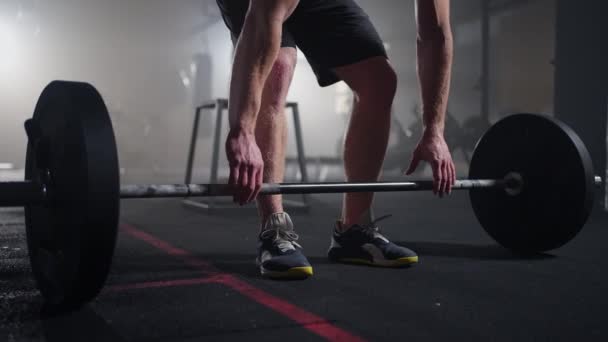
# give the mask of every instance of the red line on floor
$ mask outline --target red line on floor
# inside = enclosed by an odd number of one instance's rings
[[[330,341],[338,341],[361,342],[366,340],[334,325],[325,319],[319,316],[305,310],[283,299],[279,298],[240,279],[227,273],[220,272],[208,262],[202,260],[182,249],[177,248],[162,240],[138,229],[131,225],[125,224],[121,224],[121,229],[133,237],[143,241],[159,249],[172,256],[178,257],[187,265],[194,267],[207,274],[213,274],[215,276],[201,279],[209,279],[209,281],[222,284],[250,299],[294,321],[299,324],[304,328]]]
[[[325,319],[307,311],[287,301],[274,296],[232,275],[226,275],[222,278],[221,283],[252,300],[269,308],[296,322],[305,328],[325,338],[330,341],[365,341],[365,340],[333,325]]]
[[[153,281],[137,283],[127,284],[120,284],[108,286],[104,291],[109,292],[118,292],[130,290],[143,289],[157,288],[172,287],[193,285],[197,285],[211,283],[218,283],[218,279],[211,277],[205,277],[201,278],[172,280]]]
[[[155,237],[128,224],[121,224],[121,229],[133,237],[143,241],[159,249],[172,256],[181,258],[183,262],[207,274],[211,274],[222,273],[215,268],[212,264],[203,260],[197,258],[188,252],[173,246],[166,242]]]

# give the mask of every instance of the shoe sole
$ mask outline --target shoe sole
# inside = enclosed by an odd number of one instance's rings
[[[260,270],[263,277],[275,279],[304,279],[309,277],[313,275],[313,269],[311,266],[301,267],[294,267],[289,269],[285,271],[275,271],[269,270],[260,265]]]
[[[418,263],[418,255],[413,257],[405,257],[393,260],[380,260],[372,261],[364,259],[354,258],[340,258],[335,260],[336,262],[352,264],[364,265],[380,267],[393,268],[397,268],[401,267],[408,266]]]

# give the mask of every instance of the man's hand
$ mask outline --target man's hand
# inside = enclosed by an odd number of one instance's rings
[[[424,134],[413,153],[411,162],[406,174],[409,175],[415,171],[420,161],[426,161],[431,165],[433,174],[434,184],[433,192],[441,197],[445,194],[450,194],[456,178],[455,167],[448,147],[443,136],[439,134]]]
[[[233,197],[233,201],[242,205],[250,202],[256,198],[261,188],[263,177],[263,170],[264,164],[259,147],[256,142],[254,134],[233,128],[229,133],[226,143],[226,151],[230,169],[230,175],[228,184],[233,186],[235,190]]]

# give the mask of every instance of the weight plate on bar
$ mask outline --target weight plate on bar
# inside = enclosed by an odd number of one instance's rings
[[[117,150],[111,122],[105,105],[99,93],[90,84],[56,81],[48,85],[41,94],[32,119],[27,123],[29,139],[26,161],[26,180],[45,182],[47,172],[36,164],[43,160],[48,166],[48,203],[41,205],[27,205],[25,212],[27,238],[30,261],[37,285],[48,305],[59,307],[75,308],[94,298],[102,288],[109,272],[116,242],[119,213],[119,180]]]
[[[471,189],[470,194],[473,209],[479,221],[488,234],[504,247],[521,252],[540,252],[558,248],[574,238],[584,225],[592,209],[594,198],[594,171],[588,151],[578,136],[565,124],[551,117],[533,114],[516,114],[507,117],[498,122],[489,129],[478,142],[471,161],[469,175],[470,179],[483,178],[502,178],[509,173],[518,172],[523,178],[523,188],[521,194],[512,196],[500,189]]]

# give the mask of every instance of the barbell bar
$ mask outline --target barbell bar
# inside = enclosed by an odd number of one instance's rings
[[[226,184],[146,184],[120,185],[118,154],[111,120],[102,97],[92,85],[78,82],[54,81],[45,88],[38,101],[33,117],[25,122],[28,141],[24,182],[0,183],[0,206],[24,206],[29,257],[36,283],[48,305],[63,308],[77,307],[93,299],[103,287],[110,269],[116,243],[119,217],[120,199],[213,196],[231,196],[234,190]],[[471,158],[468,179],[456,180],[453,190],[468,190],[473,210],[483,229],[502,246],[518,252],[542,252],[560,247],[575,237],[585,224],[593,206],[596,188],[603,180],[595,174],[588,151],[578,136],[565,124],[549,116],[523,113],[509,116],[495,123],[480,139]],[[355,183],[299,183],[263,184],[261,195],[282,194],[406,191],[432,190],[433,182],[429,180],[418,181]]]
[[[259,195],[317,194],[338,193],[373,192],[393,192],[428,191],[434,189],[434,182],[430,180],[413,180],[405,182],[333,182],[311,183],[263,183]],[[120,190],[120,197],[124,199],[169,198],[203,197],[232,196],[234,192],[233,187],[227,184],[145,184],[133,185],[121,185]],[[507,175],[504,179],[457,179],[451,189],[454,190],[491,189],[503,189],[509,194],[515,196],[523,190],[523,181],[518,174]],[[599,186],[603,183],[601,177],[595,175],[594,182],[595,186]]]
[[[259,195],[317,194],[330,193],[426,191],[434,189],[434,183],[430,180],[412,180],[405,182],[332,182],[310,183],[263,183]],[[130,184],[120,186],[120,199],[172,198],[233,196],[234,191],[233,187],[227,184]],[[20,182],[0,182],[0,207],[19,207],[34,204],[42,204],[49,200],[47,196],[46,186],[42,184],[28,181]],[[477,188],[492,188],[503,189],[511,195],[517,195],[523,189],[523,181],[519,175],[511,174],[502,179],[457,179],[453,185],[451,190],[469,190]],[[598,187],[602,185],[602,177],[594,176],[594,185]]]
[[[434,188],[433,180],[414,180],[405,182],[332,182],[310,183],[263,183],[259,195],[317,194],[338,193],[373,192],[391,192],[428,191]],[[234,191],[233,187],[227,184],[130,184],[120,186],[120,199],[172,198],[233,196]],[[35,204],[43,204],[50,200],[47,196],[46,186],[42,184],[28,181],[19,182],[0,182],[0,207],[20,207]],[[483,188],[487,189],[491,188],[504,189],[509,195],[516,195],[523,190],[523,181],[520,176],[513,174],[501,179],[457,179],[453,185],[451,190],[467,190]],[[594,185],[598,187],[602,185],[602,177],[594,176]]]
[[[296,183],[262,184],[259,195],[296,194],[348,193],[357,192],[390,192],[431,190],[434,182],[425,180],[418,181],[400,182],[336,182],[314,183]],[[232,186],[225,184],[185,184],[169,185],[146,184],[142,185],[125,185],[120,187],[121,198],[159,198],[192,197],[233,196],[234,191]],[[493,187],[502,188],[506,187],[506,180],[478,180],[456,180],[453,189],[460,190],[475,188],[489,188]]]
[[[434,182],[426,180],[398,182],[335,182],[313,183],[263,183],[259,195],[296,194],[348,193],[353,192],[387,192],[420,191],[431,190]],[[233,187],[227,184],[132,184],[120,186],[120,199],[171,198],[232,196],[234,192]],[[0,182],[0,207],[18,207],[35,204],[43,204],[52,200],[47,193],[47,186],[43,184],[29,181],[21,182]],[[509,179],[498,180],[486,179],[466,180],[456,180],[452,190],[466,190],[474,188],[507,188],[507,184],[512,183],[510,188],[515,189],[521,184],[515,179]]]

